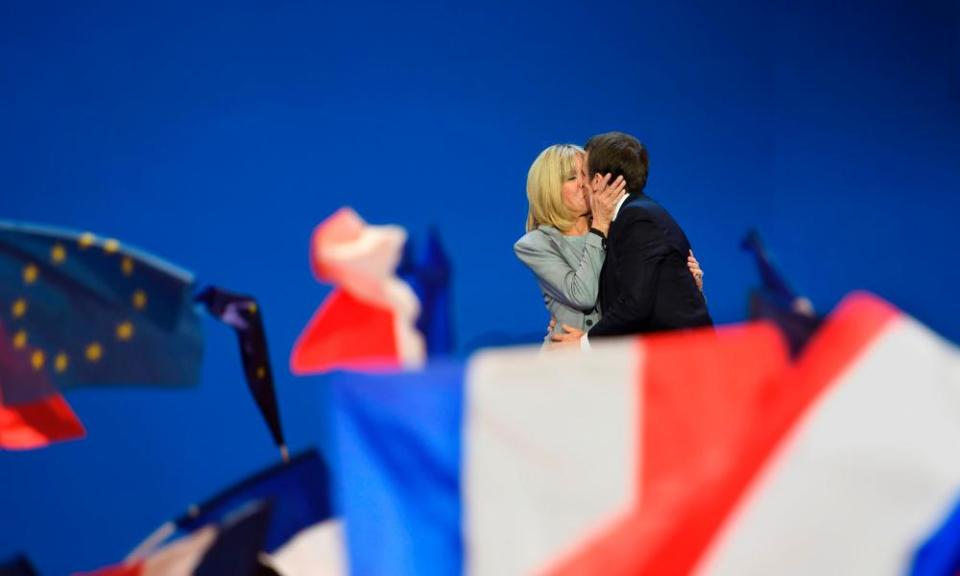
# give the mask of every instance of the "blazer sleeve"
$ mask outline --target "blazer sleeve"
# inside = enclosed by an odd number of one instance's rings
[[[596,307],[599,291],[599,278],[605,256],[602,239],[595,234],[590,233],[586,237],[584,247],[576,267],[571,267],[556,249],[548,237],[543,236],[543,241],[533,241],[528,235],[520,239],[513,247],[518,258],[534,273],[545,292],[558,301],[572,308],[588,313]]]
[[[648,319],[653,312],[658,282],[663,263],[669,254],[669,246],[664,242],[661,229],[654,221],[642,215],[633,220],[621,230],[616,249],[618,254],[616,274],[623,289],[612,305],[602,311],[602,318],[589,332],[590,337],[616,336],[635,333],[638,326]]]

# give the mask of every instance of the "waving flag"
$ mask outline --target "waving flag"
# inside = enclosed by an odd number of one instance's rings
[[[24,422],[33,422],[34,440],[12,442],[13,447],[36,447],[52,441],[82,436],[82,429],[57,391],[82,386],[139,385],[164,386],[184,386],[198,383],[202,344],[199,321],[192,304],[192,276],[150,255],[122,245],[115,240],[53,228],[0,222],[0,423],[0,446],[11,447],[10,434],[23,438]]]
[[[336,483],[346,527],[351,566],[363,573],[432,574],[474,573],[629,574],[875,574],[907,571],[917,548],[946,518],[960,490],[960,361],[957,349],[875,297],[860,295],[849,298],[832,315],[793,365],[780,331],[762,324],[705,332],[673,333],[611,343],[588,354],[541,354],[531,349],[483,352],[462,366],[429,367],[422,374],[334,375],[334,420],[340,456]]]
[[[751,290],[749,297],[748,316],[751,320],[768,320],[774,322],[782,331],[786,337],[793,356],[799,354],[822,323],[822,318],[815,313],[811,302],[794,291],[767,251],[758,231],[752,229],[741,243],[741,248],[752,254],[762,282],[761,287]]]
[[[290,360],[291,370],[297,374],[319,373],[340,367],[353,368],[416,366],[423,362],[425,355],[424,341],[414,325],[420,311],[419,302],[408,284],[397,277],[396,272],[407,233],[398,226],[369,226],[350,208],[343,208],[316,227],[311,242],[311,264],[317,279],[333,284],[335,289],[307,325],[294,347]]]
[[[957,504],[943,523],[919,548],[912,561],[910,572],[912,576],[955,576],[960,573],[960,498],[958,498]]]
[[[454,351],[451,302],[451,265],[436,229],[431,229],[422,250],[418,253],[409,239],[406,243],[398,270],[397,275],[410,285],[421,304],[421,312],[416,323],[417,330],[424,336],[428,356],[434,358],[452,355]]]
[[[259,559],[269,524],[271,508],[268,503],[255,502],[237,511],[235,515],[220,524],[210,524],[142,558],[135,559],[76,576],[261,576],[265,568]]]
[[[272,510],[261,549],[270,556],[270,563],[276,571],[285,576],[308,576],[312,574],[339,574],[344,572],[341,529],[334,516],[331,500],[329,473],[326,464],[317,451],[312,449],[294,456],[289,462],[275,465],[254,474],[229,487],[203,503],[191,506],[186,513],[160,527],[128,556],[127,564],[153,556],[169,538],[176,536],[188,536],[201,530],[206,526],[223,524],[239,511],[258,501],[270,502]]]
[[[272,370],[267,344],[266,334],[262,319],[262,312],[257,301],[250,296],[234,293],[215,286],[208,286],[196,296],[195,300],[203,303],[210,314],[233,329],[237,335],[244,374],[250,391],[259,409],[284,460],[289,458],[286,443],[284,437],[277,403]]]
[[[0,397],[0,448],[8,450],[23,450],[40,448],[55,442],[77,439],[85,437],[85,429],[65,399],[59,393],[39,400],[15,406],[4,406]]]

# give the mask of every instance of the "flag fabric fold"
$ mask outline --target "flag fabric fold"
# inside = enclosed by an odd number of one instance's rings
[[[83,428],[59,391],[84,386],[144,385],[149,386],[184,386],[197,384],[202,353],[202,335],[191,297],[193,281],[192,275],[147,253],[126,246],[115,240],[63,229],[0,221],[0,449],[28,449],[42,447],[53,442],[83,437]]]
[[[947,552],[954,536],[945,520],[960,491],[960,354],[957,349],[877,297],[856,293],[836,308],[794,362],[782,333],[773,325],[760,323],[709,331],[661,334],[606,343],[589,354],[541,353],[534,349],[493,350],[474,355],[467,364],[430,365],[422,372],[395,374],[334,374],[331,379],[337,448],[336,489],[346,528],[350,565],[365,573],[731,574],[894,573],[907,571],[919,545],[928,539]]]
[[[422,335],[414,327],[420,311],[420,303],[408,284],[395,275],[406,238],[406,232],[398,226],[370,226],[351,209],[343,208],[317,226],[311,239],[310,262],[317,280],[335,285],[334,291],[315,314],[299,337],[290,357],[291,370],[298,375],[324,372],[337,368],[418,366],[425,360],[425,347]]]
[[[271,509],[269,503],[253,502],[237,511],[220,524],[209,524],[151,553],[146,557],[130,560],[90,572],[78,573],[77,576],[262,576],[267,569],[259,559],[269,525]]]
[[[258,502],[269,503],[271,512],[257,550],[263,552],[261,560],[275,572],[285,576],[307,576],[313,574],[346,574],[341,526],[333,510],[329,472],[326,463],[314,448],[295,455],[287,462],[268,467],[230,486],[202,503],[190,506],[186,513],[162,526],[127,557],[126,564],[135,564],[153,557],[171,537],[183,540],[214,526],[226,523],[239,512]]]
[[[203,303],[210,314],[233,329],[237,335],[244,376],[250,391],[270,431],[275,444],[279,448],[284,459],[288,458],[286,443],[283,433],[273,378],[273,372],[268,349],[266,333],[262,317],[262,309],[259,304],[253,297],[228,291],[215,286],[208,286],[195,296],[195,300]]]

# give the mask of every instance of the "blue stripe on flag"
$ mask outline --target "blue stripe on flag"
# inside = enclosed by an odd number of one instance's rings
[[[461,427],[464,364],[451,362],[432,365],[420,372],[389,374],[338,373],[331,375],[333,420],[339,463],[335,468],[335,496],[345,524],[351,573],[360,574],[460,574],[463,561],[461,526],[460,481]]]
[[[916,552],[909,573],[913,576],[953,576],[960,573],[960,499],[958,499],[953,510],[932,536],[930,536]]]

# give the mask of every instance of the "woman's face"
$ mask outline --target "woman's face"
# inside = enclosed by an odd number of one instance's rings
[[[575,158],[575,164],[573,172],[568,175],[562,186],[562,196],[564,204],[569,211],[575,216],[580,216],[589,213],[589,204],[586,197],[586,193],[584,183],[582,178],[583,158],[581,154],[577,154]]]

